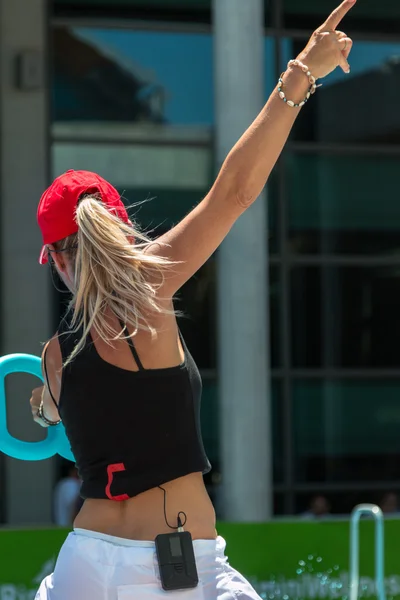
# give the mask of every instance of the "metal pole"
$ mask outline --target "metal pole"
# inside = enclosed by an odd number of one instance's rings
[[[241,217],[218,252],[218,322],[222,479],[224,518],[237,521],[261,521],[269,518],[272,512],[271,417],[269,337],[268,276],[268,232],[266,195],[264,195]],[[230,150],[259,112],[264,102],[264,26],[263,0],[214,0],[213,7],[215,51],[217,163],[221,165]]]
[[[378,506],[370,504],[362,504],[354,508],[351,517],[350,546],[350,600],[357,600],[359,589],[359,522],[362,515],[367,515],[372,516],[375,521],[375,584],[378,600],[386,600],[384,574],[384,520],[382,511]]]

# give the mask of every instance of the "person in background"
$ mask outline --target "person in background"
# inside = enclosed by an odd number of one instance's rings
[[[72,463],[68,463],[68,470],[66,476],[61,479],[57,484],[54,491],[54,520],[56,525],[62,527],[71,527],[79,511],[79,495],[81,482],[80,482],[76,466]]]
[[[310,500],[309,508],[306,512],[301,515],[303,518],[310,519],[316,519],[325,517],[331,515],[331,508],[330,504],[328,500],[325,496],[321,495],[316,495]]]
[[[379,505],[383,513],[389,515],[395,515],[399,516],[399,503],[397,494],[393,492],[388,492],[380,499]]]

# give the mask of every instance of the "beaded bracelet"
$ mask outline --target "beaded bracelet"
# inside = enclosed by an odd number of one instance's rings
[[[43,409],[43,399],[40,403],[37,413],[37,415],[46,425],[51,426],[55,426],[61,423],[61,419],[54,421],[49,420],[44,414]]]
[[[304,106],[305,104],[309,99],[311,95],[311,86],[309,89],[306,96],[303,101],[299,103],[295,103],[291,100],[287,100],[285,93],[283,90],[283,86],[284,84],[283,79],[284,73],[282,73],[282,74],[278,81],[278,89],[279,97],[289,106],[293,108],[296,108]]]
[[[289,69],[292,65],[293,66],[300,68],[304,74],[308,77],[311,88],[311,94],[314,94],[318,86],[317,86],[316,82],[316,78],[312,75],[310,70],[309,67],[297,59],[295,60],[290,60],[288,63],[288,67]]]
[[[296,103],[290,100],[287,100],[283,87],[284,83],[283,80],[284,72],[281,76],[278,81],[278,89],[279,97],[289,106],[293,108],[298,108],[304,106],[309,99],[312,94],[314,94],[318,86],[317,86],[316,82],[316,78],[312,75],[310,70],[307,65],[296,59],[297,60],[290,60],[288,63],[288,68],[292,67],[292,66],[300,68],[309,79],[310,86],[306,96],[302,102]]]

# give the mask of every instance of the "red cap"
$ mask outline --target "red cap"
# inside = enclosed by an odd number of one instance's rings
[[[50,187],[44,192],[40,200],[37,213],[37,220],[42,233],[43,241],[43,247],[39,259],[40,264],[46,264],[47,258],[46,245],[55,243],[77,232],[78,228],[75,217],[76,207],[81,196],[85,193],[99,193],[102,200],[109,210],[114,213],[125,223],[130,223],[129,218],[124,205],[117,190],[103,178],[93,172],[69,170],[54,180]]]

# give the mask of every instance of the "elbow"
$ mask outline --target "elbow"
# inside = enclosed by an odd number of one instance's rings
[[[251,187],[238,187],[235,192],[234,198],[236,203],[241,209],[245,210],[253,204],[257,197]]]
[[[232,159],[235,157],[229,157],[222,169],[219,177],[216,183],[221,190],[224,189],[224,196],[232,201],[243,211],[250,207],[260,195],[265,184],[265,179],[258,176],[258,173],[253,169],[249,168],[245,168],[239,163]]]
[[[254,203],[261,193],[263,188],[249,176],[244,178],[237,178],[235,182],[234,191],[234,197],[236,202],[240,208],[244,210],[250,207]]]
[[[233,192],[232,196],[234,199],[236,204],[243,210],[245,210],[253,204],[259,196],[265,184],[265,179],[259,177],[257,172],[253,169],[249,168],[245,170],[237,167],[236,169],[232,169],[232,173],[231,188]]]

